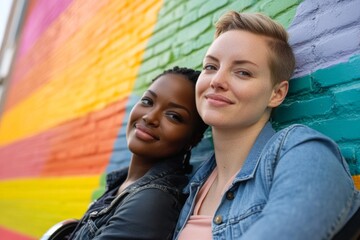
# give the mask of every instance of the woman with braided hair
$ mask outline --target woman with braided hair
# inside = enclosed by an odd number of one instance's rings
[[[182,190],[188,181],[186,174],[191,171],[189,163],[190,151],[200,141],[207,126],[201,119],[196,109],[195,100],[195,84],[200,72],[186,68],[175,67],[165,71],[154,79],[152,83],[132,109],[127,126],[127,146],[132,153],[129,167],[107,174],[107,190],[100,198],[93,202],[69,238],[78,240],[91,239],[151,239],[156,240],[171,239],[178,216],[185,199]]]

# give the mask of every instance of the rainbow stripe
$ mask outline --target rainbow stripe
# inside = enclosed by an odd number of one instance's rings
[[[67,218],[81,217],[92,198],[93,191],[99,187],[101,178],[109,161],[119,129],[124,120],[126,104],[129,96],[132,91],[147,43],[155,26],[162,1],[156,0],[148,0],[140,1],[96,1],[78,0],[55,1],[39,0],[31,2],[18,53],[5,107],[0,126],[0,206],[2,213],[0,217],[0,235],[15,239],[31,239],[38,238],[53,224]]]

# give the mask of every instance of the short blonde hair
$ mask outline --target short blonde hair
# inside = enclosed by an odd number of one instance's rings
[[[276,84],[284,80],[289,80],[293,73],[295,66],[295,58],[291,47],[288,42],[288,34],[284,27],[267,16],[260,13],[239,13],[234,11],[230,11],[225,14],[217,21],[216,26],[215,38],[228,31],[233,30],[241,30],[268,37],[267,41],[269,49],[269,65],[271,72],[271,76],[273,84]]]

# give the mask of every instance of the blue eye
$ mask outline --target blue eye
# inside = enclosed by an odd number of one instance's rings
[[[247,71],[241,70],[242,71],[238,71],[234,73],[240,77],[245,78],[243,77],[247,78],[252,76],[252,74],[251,73]]]
[[[250,76],[250,73],[249,73],[245,71],[240,71],[239,73],[241,74],[239,75]]]
[[[216,70],[217,69],[214,65],[208,64],[207,64],[203,66],[203,70]]]

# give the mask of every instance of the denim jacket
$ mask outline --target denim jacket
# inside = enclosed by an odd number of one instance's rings
[[[214,214],[212,224],[212,234],[214,240],[223,239],[262,240],[266,239],[275,240],[329,239],[344,225],[360,205],[360,194],[355,188],[348,167],[337,146],[333,141],[316,131],[301,125],[292,125],[276,133],[268,122],[259,135],[244,164],[227,190],[222,197],[220,204]],[[215,157],[213,156],[202,165],[194,175],[184,192],[190,194],[180,215],[174,236],[176,240],[193,211],[196,197],[200,189],[216,165]]]
[[[128,169],[112,172],[107,177],[107,189],[103,196],[92,203],[70,238],[78,240],[99,239],[171,239],[173,234],[177,219],[185,198],[182,192],[183,187],[187,184],[187,179],[182,168],[182,159],[168,159],[159,163],[151,169],[141,178],[133,184],[128,187],[120,194],[116,196],[119,186],[123,183],[126,178]]]

